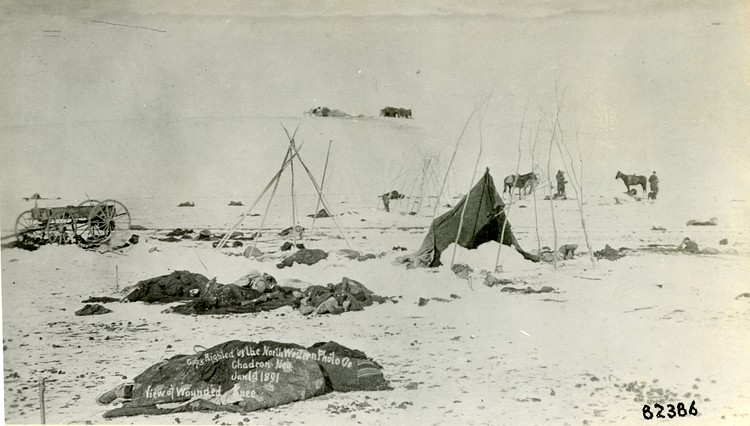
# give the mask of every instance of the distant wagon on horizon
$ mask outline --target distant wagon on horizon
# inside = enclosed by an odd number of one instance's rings
[[[380,110],[380,116],[385,117],[405,118],[410,119],[412,118],[412,110],[410,109],[400,108],[388,106]]]

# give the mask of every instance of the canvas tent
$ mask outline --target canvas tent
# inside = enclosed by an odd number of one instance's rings
[[[487,242],[494,241],[498,242],[502,239],[502,244],[514,247],[525,259],[538,262],[540,258],[523,250],[511,231],[510,223],[506,221],[505,214],[503,210],[504,204],[497,190],[488,168],[485,173],[470,191],[468,195],[463,197],[451,210],[438,217],[433,221],[427,234],[420,248],[412,255],[399,259],[403,262],[415,267],[422,266],[434,267],[440,265],[440,258],[441,252],[454,242],[467,249],[474,249]],[[501,232],[505,224],[505,233]]]

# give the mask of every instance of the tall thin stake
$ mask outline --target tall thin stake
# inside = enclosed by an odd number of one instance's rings
[[[513,191],[515,188],[517,180],[519,177],[521,158],[521,141],[523,133],[526,115],[528,107],[528,102],[525,108],[521,124],[521,128],[519,132],[517,165],[514,177],[510,191],[508,208],[505,213],[501,233],[500,243],[498,247],[494,271],[498,271],[499,262],[506,228],[509,217],[511,207],[513,203]]]
[[[326,198],[321,191],[320,187],[309,169],[305,163],[302,159],[298,154],[297,157],[306,172],[318,194],[324,206],[331,216],[331,217],[345,242],[348,248],[351,248],[347,237],[343,230],[340,226],[333,213],[328,203]],[[289,134],[289,133],[284,126],[284,130],[290,139],[290,145],[297,155],[298,153],[294,140]]]
[[[240,218],[225,236],[220,240],[215,249],[216,250],[220,250],[228,241],[231,235],[244,220],[247,215],[251,212],[270,188],[276,183],[291,160],[296,156],[302,148],[302,143],[289,158],[289,149],[281,167],[268,183],[261,193],[247,210],[242,214]]]
[[[40,418],[41,424],[46,424],[45,401],[45,379],[40,377],[39,382],[39,396],[40,414]]]
[[[256,249],[259,238],[269,212],[270,206],[272,202],[278,187],[281,178],[277,178],[274,183],[273,189],[270,196],[263,215],[261,221],[260,225],[254,237],[253,241],[253,245],[250,254],[252,256]],[[287,150],[286,154],[285,159],[291,154],[292,149],[290,144]]]
[[[297,238],[297,215],[295,195],[295,190],[294,188],[295,184],[294,165],[294,161],[290,162],[291,184],[291,190],[292,212],[292,228],[293,244],[296,248]]]
[[[482,123],[482,119],[480,116],[479,121],[479,140],[480,138],[479,150],[468,192],[467,192],[461,214],[459,223],[459,227],[457,233],[454,244],[454,249],[452,254],[451,263],[451,268],[453,267],[456,254],[457,248],[459,244],[459,239],[462,229],[466,209],[469,202],[472,187],[473,187],[479,163],[481,159],[483,147],[483,141],[481,129]]]
[[[321,182],[321,193],[324,186],[331,148],[332,140],[329,140],[329,143],[327,151],[326,159],[325,161],[323,174]],[[313,214],[313,218],[310,235],[311,235],[311,238],[315,228],[315,223],[319,209],[321,201],[321,197],[319,195],[317,202],[315,210]],[[330,212],[329,213],[330,216]]]
[[[449,174],[451,168],[456,156],[459,146],[461,140],[470,121],[479,108],[475,108],[469,116],[456,142],[455,148],[447,168],[445,176],[439,191],[438,200],[442,194],[446,184]],[[439,203],[436,203],[433,214],[433,222],[437,214]]]

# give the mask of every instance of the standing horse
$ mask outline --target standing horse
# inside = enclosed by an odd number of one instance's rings
[[[515,174],[507,176],[504,180],[504,189],[503,194],[507,191],[512,193],[512,190],[514,187],[519,189],[519,197],[521,194],[521,189],[523,189],[523,194],[525,195],[532,190],[534,186],[538,183],[539,179],[537,175],[533,172],[522,175],[515,175]]]
[[[626,175],[618,171],[615,179],[622,179],[627,189],[628,194],[630,191],[630,186],[641,185],[643,190],[643,194],[646,194],[646,190],[647,178],[641,175]]]

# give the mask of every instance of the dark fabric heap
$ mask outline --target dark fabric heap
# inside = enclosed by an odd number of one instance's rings
[[[99,315],[110,313],[113,311],[101,305],[97,304],[86,304],[83,308],[79,310],[74,313],[76,316],[80,316]]]
[[[300,250],[286,258],[276,265],[279,269],[286,267],[291,267],[294,263],[312,265],[328,257],[328,253],[319,249],[300,249]]]
[[[361,283],[346,277],[339,283],[325,286],[313,285],[304,290],[295,287],[279,286],[273,276],[255,271],[250,271],[232,284],[220,284],[201,275],[183,271],[177,271],[171,274],[139,282],[134,290],[125,298],[129,301],[143,301],[149,303],[169,303],[177,301],[186,301],[186,303],[170,308],[166,311],[188,315],[207,315],[253,313],[274,310],[284,306],[289,306],[300,311],[303,315],[314,314],[339,314],[344,312],[361,310],[375,303],[383,303],[390,299],[376,295]]]
[[[165,275],[141,281],[136,284],[136,288],[124,298],[131,302],[140,301],[148,303],[169,303],[179,301],[192,299],[191,290],[197,290],[199,293],[205,290],[209,281],[205,276],[187,271],[176,271],[168,275]]]
[[[354,311],[363,310],[365,306],[369,306],[375,303],[383,303],[388,299],[384,297],[376,295],[360,283],[344,276],[339,284],[329,284],[326,286],[315,285],[309,287],[305,290],[299,303],[299,312],[305,315],[310,314],[323,314],[327,313],[338,314],[349,311]]]
[[[381,390],[390,389],[383,375],[382,367],[362,352],[342,346],[335,342],[317,343],[306,349],[300,345],[270,341],[253,342],[232,340],[192,355],[177,355],[152,366],[134,378],[132,388],[123,406],[106,412],[104,418],[146,414],[170,414],[179,412],[210,411],[251,412],[310,398],[334,391]]]

